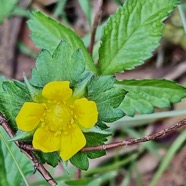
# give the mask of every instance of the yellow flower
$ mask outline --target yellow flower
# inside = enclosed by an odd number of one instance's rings
[[[60,151],[60,155],[63,160],[68,160],[81,149],[86,145],[86,140],[82,131],[83,127],[88,129],[94,126],[97,121],[98,115],[96,103],[93,101],[89,101],[85,98],[75,99],[72,95],[72,89],[70,89],[68,81],[54,81],[46,84],[42,91],[42,94],[47,100],[43,103],[25,102],[23,106],[18,114],[16,118],[17,125],[20,130],[28,132],[36,129],[36,130],[33,136],[33,147],[40,150],[44,152],[49,152]]]

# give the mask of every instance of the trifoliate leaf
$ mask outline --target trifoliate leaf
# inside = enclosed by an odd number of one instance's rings
[[[12,11],[17,3],[18,3],[19,0],[1,0],[0,11],[0,23],[2,23],[4,18],[7,17],[9,17],[11,15]]]
[[[161,38],[163,25],[162,22],[168,15],[176,6],[180,0],[126,0],[124,6],[119,8],[115,14],[116,15],[111,16],[103,30],[102,43],[101,47],[99,51],[99,65],[101,69],[101,74],[110,75],[125,70],[129,70],[134,68],[134,67],[142,64],[144,60],[148,59],[152,55],[151,52],[158,46],[160,38]]]
[[[68,80],[70,81],[72,85],[76,84],[81,80],[83,76],[83,72],[85,72],[85,60],[82,53],[81,49],[76,50],[78,51],[73,51],[71,47],[66,41],[62,41],[52,55],[46,50],[43,50],[40,54],[37,59],[36,66],[32,71],[31,83],[36,86],[41,87],[42,87],[46,84],[51,81],[60,80]]]
[[[56,167],[61,160],[59,156],[58,152],[45,153],[41,152],[37,152],[35,151],[34,153],[40,160],[42,164],[46,163],[52,166],[52,167]]]
[[[109,134],[103,134],[91,132],[87,133],[84,133],[86,140],[86,147],[98,146],[99,145],[104,145],[107,140],[107,137],[111,135]],[[106,154],[105,150],[101,150],[97,151],[92,151],[86,152],[88,157],[91,159],[99,158],[100,157],[105,155]]]
[[[82,170],[88,170],[89,166],[89,162],[88,159],[87,154],[82,152],[79,152],[75,154],[70,160],[71,163],[75,166],[81,169]]]
[[[82,49],[83,57],[84,55],[86,65],[86,69],[96,73],[96,68],[88,52],[81,39],[70,29],[61,24],[54,20],[49,17],[45,16],[45,15],[38,11],[33,11],[30,19],[28,22],[29,27],[32,32],[31,37],[37,47],[44,49],[46,49],[50,52],[53,53],[59,44],[62,39],[68,42],[74,51],[78,50],[80,48]]]
[[[17,126],[15,122],[15,119],[22,106],[24,103],[25,102],[31,101],[31,99],[25,84],[17,81],[6,81],[2,83],[3,91],[0,91],[0,111],[9,121],[9,123],[13,126],[11,127],[17,128]]]
[[[151,79],[153,80],[129,80],[119,81],[116,83],[118,88],[119,87],[127,91],[128,92],[126,95],[119,108],[123,110],[124,113],[130,116],[135,116],[133,115],[137,112],[143,114],[147,114],[153,112],[154,107],[163,108],[169,107],[171,103],[179,102],[181,99],[186,97],[186,88],[185,88],[180,85],[175,83],[175,82],[167,80],[155,80]]]
[[[94,77],[90,82],[88,86],[88,98],[96,102],[98,108],[99,118],[100,121],[111,122],[116,120],[122,117],[124,114],[118,107],[125,95],[126,91],[123,90],[119,88],[114,87],[114,84],[115,80],[113,77],[109,76],[103,76],[101,77]]]

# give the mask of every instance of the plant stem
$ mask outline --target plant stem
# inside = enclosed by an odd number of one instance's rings
[[[95,39],[96,31],[101,19],[102,11],[103,0],[98,0],[98,10],[95,16],[93,25],[93,29],[91,35],[91,39],[89,48],[89,52],[92,56],[93,51],[93,47],[95,42]]]
[[[140,138],[135,139],[131,139],[118,142],[108,144],[104,145],[90,147],[86,147],[80,150],[83,152],[92,151],[101,150],[105,150],[114,148],[122,146],[133,145],[138,143],[145,142],[156,139],[160,137],[162,137],[174,131],[175,130],[184,126],[186,126],[186,118],[182,120],[176,124],[170,127],[153,134]]]
[[[81,169],[77,168],[76,171],[76,176],[75,174],[76,178],[76,179],[80,179],[81,177],[82,172]]]
[[[164,136],[182,127],[186,126],[186,118],[182,120],[174,125],[170,127],[160,131],[144,137],[134,139],[130,139],[121,141],[108,144],[96,146],[90,147],[85,147],[81,149],[81,152],[95,151],[98,150],[105,150],[114,148],[123,146],[132,145],[143,142],[145,142],[159,138]],[[22,143],[21,145],[20,143],[21,148],[30,151],[38,151],[38,150],[33,148],[32,145],[27,145]]]

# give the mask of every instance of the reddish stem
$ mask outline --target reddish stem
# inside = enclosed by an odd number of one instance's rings
[[[103,0],[98,0],[98,10],[95,16],[93,25],[93,29],[92,31],[90,44],[89,48],[89,52],[92,56],[93,50],[93,49],[95,41],[96,31],[101,19],[102,12],[102,8]]]
[[[162,137],[172,132],[177,129],[182,127],[186,125],[186,119],[184,119],[182,120],[176,124],[166,129],[160,131],[156,133],[154,133],[145,137],[140,138],[136,139],[131,139],[118,142],[108,144],[104,145],[90,147],[86,147],[80,150],[83,152],[92,151],[101,150],[105,150],[114,148],[122,146],[133,145],[138,143],[145,142],[156,139],[160,137]]]

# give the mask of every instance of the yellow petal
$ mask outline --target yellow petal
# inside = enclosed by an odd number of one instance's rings
[[[43,108],[42,104],[30,102],[25,102],[21,109],[16,118],[16,122],[19,129],[27,132],[31,131],[36,128],[39,123],[42,116],[44,112],[44,106]]]
[[[45,85],[42,91],[42,95],[46,98],[59,101],[65,101],[69,99],[72,95],[72,91],[69,86],[70,85],[69,81],[55,81],[51,82]]]
[[[70,129],[69,130],[67,134],[62,134],[61,136],[61,140],[60,155],[63,160],[68,160],[74,155],[81,149],[86,145],[86,140],[82,132],[78,126],[79,125],[74,124],[72,128]]]
[[[89,101],[85,98],[83,98],[75,100],[74,105],[74,113],[80,125],[85,128],[90,128],[95,125],[95,124],[97,121],[98,117],[98,113],[96,103],[93,101]]]
[[[51,152],[58,151],[60,147],[60,135],[55,135],[55,132],[53,132],[49,131],[46,127],[41,127],[39,128],[38,128],[34,134],[33,139],[33,147],[36,149],[38,149],[44,152]]]

